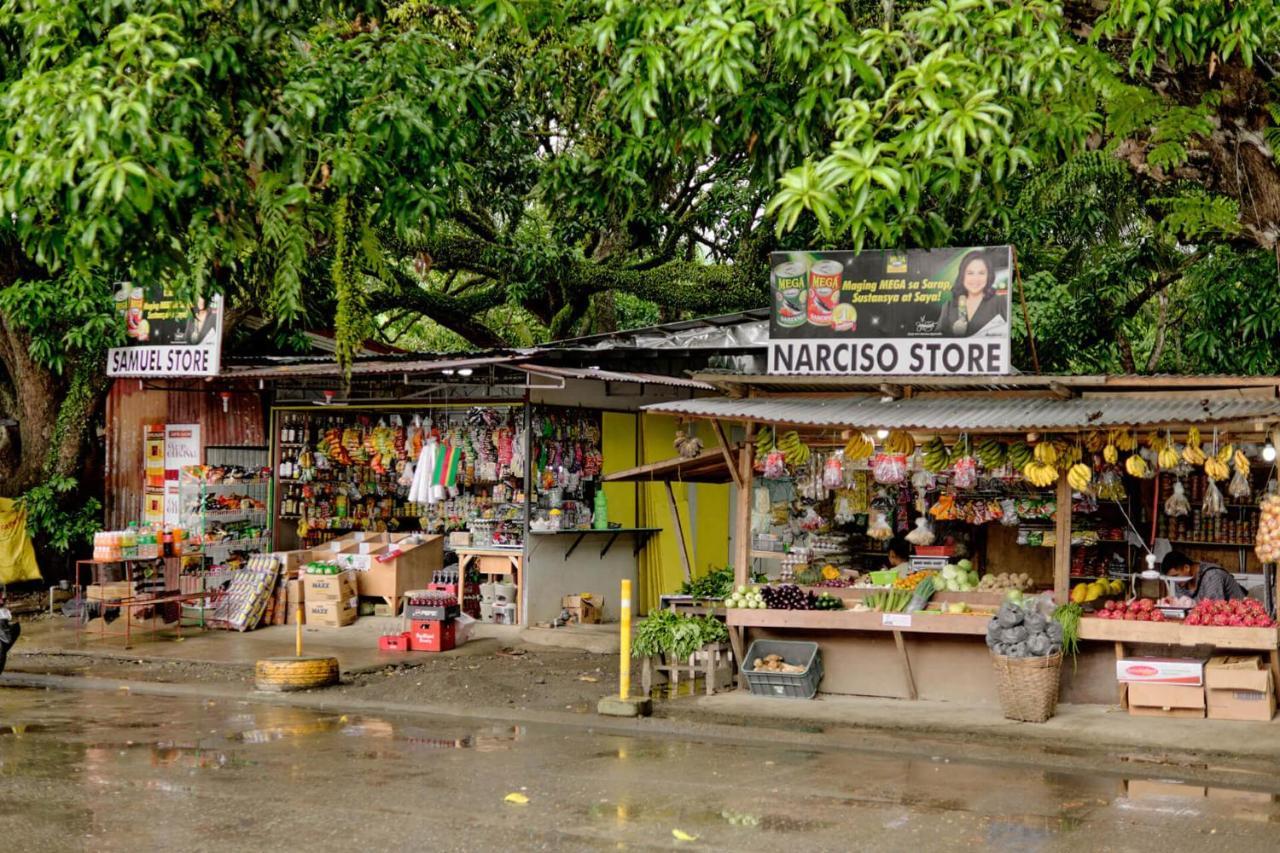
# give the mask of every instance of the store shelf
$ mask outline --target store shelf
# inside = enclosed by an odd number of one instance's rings
[[[592,535],[609,536],[608,540],[600,552],[601,559],[608,553],[619,536],[632,533],[637,539],[633,551],[633,556],[638,555],[645,546],[651,537],[661,532],[661,528],[644,527],[644,528],[573,529],[563,530],[529,530],[531,536],[576,536],[575,542],[566,550],[564,558],[566,562],[581,543],[585,537]]]
[[[228,521],[243,520],[249,517],[265,517],[268,511],[265,509],[230,510],[204,511],[203,516],[206,520],[221,521]],[[190,514],[196,515],[201,514],[197,511]]]
[[[1145,622],[1103,619],[1096,617],[1086,617],[1080,621],[1080,639],[1087,640],[1163,645],[1192,646],[1211,646],[1223,649],[1268,650],[1280,648],[1280,628],[1253,628],[1196,626],[1173,622]]]
[[[1254,547],[1255,542],[1217,542],[1186,540],[1177,540],[1169,539],[1170,545],[1186,545],[1200,547],[1212,547],[1236,549],[1239,548],[1249,548]]]
[[[794,628],[824,630],[894,631],[922,633],[983,636],[990,618],[990,614],[954,615],[920,611],[912,614],[887,614],[875,612],[829,611],[807,611],[733,608],[727,611],[726,620],[730,627],[781,628]],[[885,624],[885,617],[890,617],[890,623],[895,619],[910,618],[910,624]]]
[[[233,481],[214,483],[185,482],[182,487],[192,491],[201,490],[205,492],[218,494],[237,489],[242,490],[251,487],[261,487],[269,484],[270,480],[263,479],[248,481]]]
[[[775,551],[763,551],[751,550],[748,555],[754,559],[780,559],[787,556],[787,552]]]

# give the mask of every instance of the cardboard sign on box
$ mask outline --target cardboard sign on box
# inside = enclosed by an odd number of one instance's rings
[[[358,599],[353,598],[346,601],[323,600],[307,602],[306,611],[306,624],[310,626],[331,627],[344,627],[355,622],[358,616]]]
[[[1134,657],[1116,660],[1116,677],[1118,681],[1126,683],[1141,683],[1198,686],[1203,684],[1204,661],[1199,659],[1144,657]]]
[[[1276,712],[1276,698],[1271,672],[1258,656],[1224,656],[1211,658],[1205,669],[1207,716],[1212,719],[1254,721],[1270,721]]]
[[[1126,702],[1130,716],[1152,716],[1182,718],[1205,718],[1205,690],[1200,686],[1140,682],[1127,684]]]
[[[304,598],[307,602],[318,600],[334,601],[349,599],[358,596],[356,574],[351,571],[346,571],[336,574],[304,574]]]

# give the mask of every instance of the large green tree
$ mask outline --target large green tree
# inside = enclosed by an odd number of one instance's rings
[[[1280,314],[1275,259],[1280,216],[1277,2],[1222,3],[1203,0],[934,0],[482,0],[375,2],[228,0],[3,0],[0,4],[0,416],[19,425],[0,429],[0,494],[70,495],[87,432],[104,390],[102,349],[118,335],[109,297],[116,280],[161,281],[190,296],[218,289],[229,297],[232,325],[248,311],[264,315],[282,331],[336,327],[342,360],[366,337],[489,346],[765,304],[767,251],[795,246],[901,246],[1010,241],[1017,246],[1042,368],[1081,370],[1276,370]],[[1020,329],[1020,367],[1033,365],[1025,332]]]

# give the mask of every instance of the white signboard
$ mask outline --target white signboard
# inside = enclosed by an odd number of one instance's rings
[[[182,511],[180,493],[180,472],[183,467],[201,464],[201,429],[199,424],[166,424],[165,429],[165,474],[164,497],[164,521],[166,525],[172,526],[181,524]]]
[[[223,325],[223,302],[220,293],[198,301],[193,305],[175,298],[158,288],[148,289],[127,282],[120,285],[115,296],[116,310],[124,325],[128,344],[122,347],[111,348],[108,353],[107,375],[115,377],[169,377],[218,375],[220,368],[220,354]]]

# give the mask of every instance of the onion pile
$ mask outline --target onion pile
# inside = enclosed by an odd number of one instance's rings
[[[1255,542],[1255,552],[1259,560],[1264,563],[1273,563],[1280,562],[1280,495],[1271,494],[1264,498],[1260,504],[1261,512],[1258,530]]]

